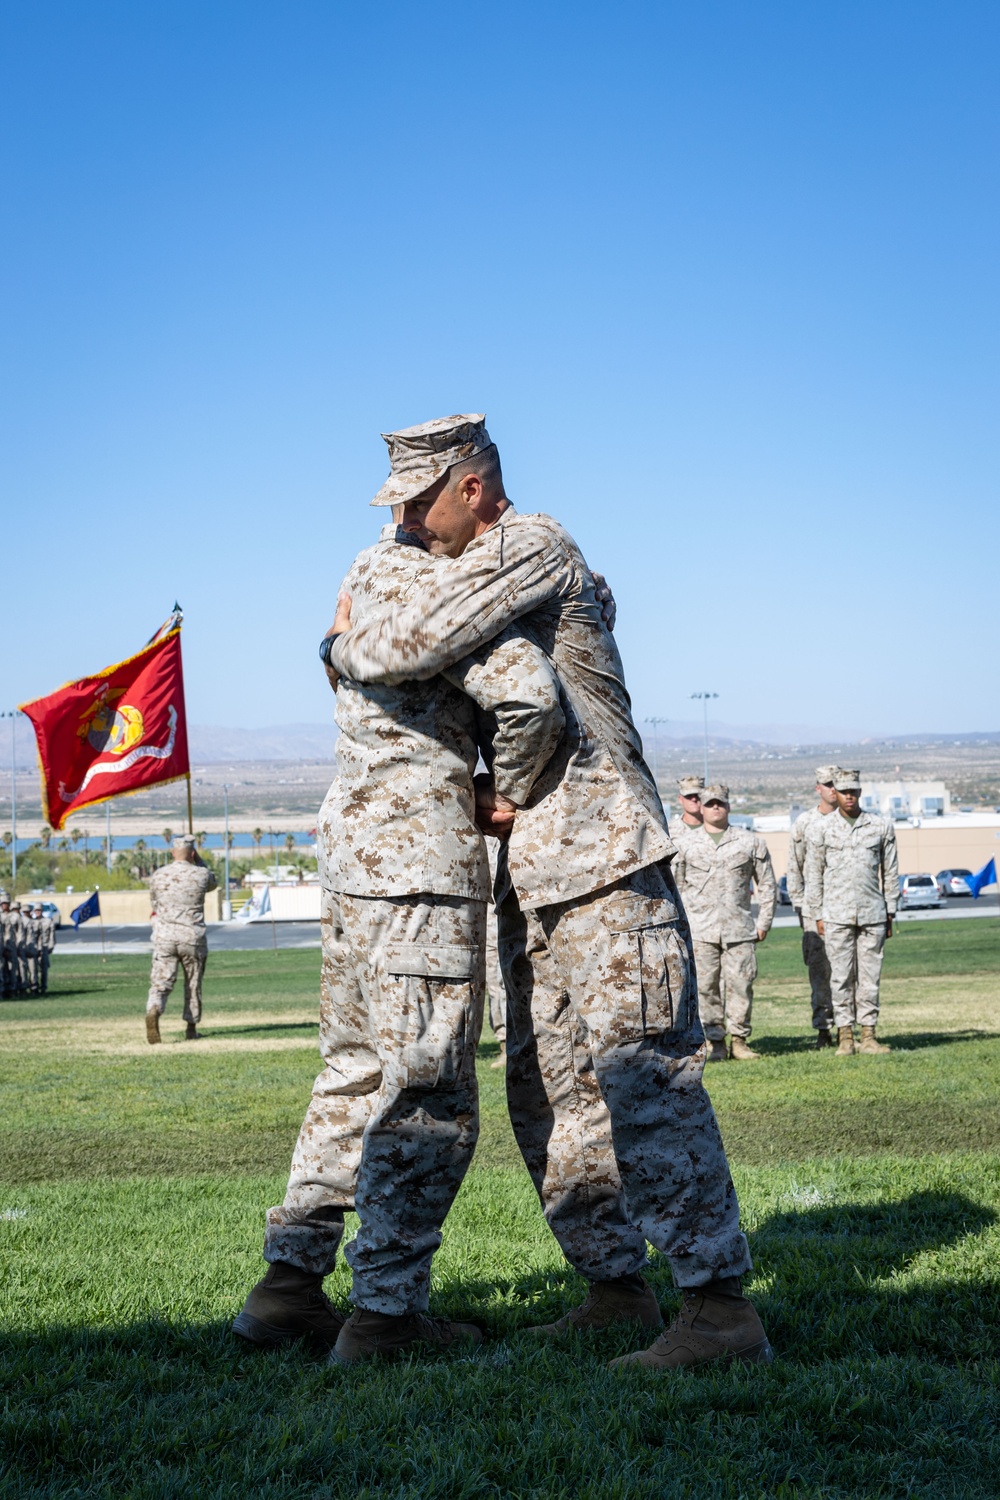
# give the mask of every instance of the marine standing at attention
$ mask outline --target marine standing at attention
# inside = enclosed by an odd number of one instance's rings
[[[761,835],[729,825],[729,788],[720,784],[707,787],[702,792],[703,827],[674,832],[679,852],[673,868],[692,928],[701,1020],[710,1044],[709,1062],[726,1061],[726,1026],[731,1034],[731,1059],[751,1062],[760,1056],[748,1046],[752,1025],[753,984],[757,973],[756,944],[766,938],[774,917],[777,892],[768,849]],[[751,908],[751,891],[755,886],[759,910],[755,924]]]
[[[193,834],[173,838],[172,862],[156,871],[149,882],[153,922],[153,942],[151,976],[146,1013],[146,1036],[151,1045],[161,1042],[159,1022],[175,983],[179,963],[184,972],[184,1002],[185,1040],[198,1039],[197,1025],[202,1013],[202,981],[207,959],[207,935],[204,916],[204,904],[207,893],[216,888],[216,877],[204,864],[197,851]]]
[[[815,824],[807,845],[803,914],[815,919],[830,962],[834,1022],[838,1029],[837,1056],[884,1053],[891,1049],[877,1041],[880,981],[885,940],[892,936],[893,920],[898,904],[898,860],[894,826],[888,818],[860,810],[861,782],[858,770],[840,770],[834,782],[839,811]],[[860,1025],[860,1041],[855,1044],[854,1025]]]
[[[834,1046],[832,1036],[833,1016],[830,982],[830,967],[823,937],[819,934],[816,918],[804,916],[802,910],[805,889],[804,872],[809,833],[820,819],[837,811],[837,799],[833,784],[840,768],[834,766],[821,766],[816,769],[816,791],[819,801],[817,806],[800,814],[791,828],[788,852],[786,880],[788,897],[799,918],[802,929],[802,956],[809,973],[812,1008],[812,1025],[816,1032],[816,1050]]]

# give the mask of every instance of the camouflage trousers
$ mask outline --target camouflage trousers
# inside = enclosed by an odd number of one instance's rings
[[[834,1024],[838,1027],[857,1024],[875,1026],[879,1015],[879,988],[887,924],[851,925],[825,922],[825,945],[831,971],[831,988]]]
[[[48,986],[48,977],[50,962],[50,951],[44,948],[39,957],[39,992],[46,995]]]
[[[747,1039],[751,1034],[751,1022],[754,981],[757,975],[756,942],[742,941],[728,944],[703,942],[696,939],[693,946],[696,970],[700,1018],[707,1038],[711,1041],[723,1041],[728,1030],[733,1037]]]
[[[163,937],[156,940],[153,948],[150,984],[146,1010],[163,1014],[177,978],[178,964],[182,967],[184,978],[184,1001],[183,1018],[185,1022],[195,1024],[200,1021],[202,1012],[202,981],[207,959],[207,939],[202,937],[183,942]]]
[[[37,950],[33,947],[25,947],[22,964],[23,986],[28,993],[35,994],[39,993],[39,956]]]
[[[353,1272],[352,1301],[366,1310],[397,1315],[427,1309],[432,1254],[441,1243],[441,1228],[469,1166],[478,1136],[478,1090],[475,1065],[484,1001],[485,902],[431,895],[394,898],[372,898],[322,892],[322,964],[320,1050],[325,1066],[317,1078],[295,1149],[284,1204],[268,1211],[263,1257],[324,1275],[332,1270],[344,1230],[344,1211],[355,1208],[361,1224],[344,1254]]]
[[[830,964],[823,937],[818,933],[815,918],[803,917],[802,951],[803,961],[808,970],[810,983],[812,1010],[812,1025],[815,1030],[830,1029],[833,1024],[833,1010],[830,979]]]
[[[677,1286],[695,1286],[718,1276],[740,1275],[752,1268],[747,1243],[739,1227],[739,1209],[714,1112],[703,1085],[704,1041],[697,1011],[686,928],[666,866],[653,865],[608,888],[575,901],[522,913],[512,892],[500,907],[500,952],[508,994],[507,1093],[513,1129],[549,1225],[569,1262],[589,1281],[612,1280],[643,1268],[648,1240],[668,1258]]]
[[[487,912],[485,963],[490,1026],[498,1041],[504,1046],[506,1037],[506,995],[498,951],[498,920],[494,906],[490,902]]]
[[[20,970],[16,949],[5,947],[2,952],[2,989],[4,996],[9,997],[19,993],[22,988]]]

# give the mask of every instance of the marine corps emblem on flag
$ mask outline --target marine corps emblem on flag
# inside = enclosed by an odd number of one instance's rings
[[[179,779],[189,775],[180,637],[180,617],[176,613],[142,651],[97,675],[72,682],[47,697],[20,705],[35,729],[41,768],[44,814],[51,827],[57,831],[74,811],[115,797]]]

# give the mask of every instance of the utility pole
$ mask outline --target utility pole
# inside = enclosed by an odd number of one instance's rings
[[[112,870],[112,846],[111,831],[110,808],[110,799],[105,803],[106,807],[106,865],[109,875]]]
[[[653,771],[654,783],[659,791],[658,778],[658,755],[657,736],[658,726],[667,724],[669,720],[665,718],[653,716],[645,719],[645,722],[649,724],[653,727],[652,741],[653,751]]]
[[[708,699],[718,699],[719,694],[712,692],[696,692],[691,695],[692,700],[699,700],[703,701],[704,721],[704,776],[706,787],[708,784],[708,738],[707,717]]]
[[[222,907],[222,921],[228,921],[232,920],[232,906],[230,898],[230,866],[228,792],[228,784],[223,784],[224,802],[224,893]]]
[[[20,710],[15,710],[7,712],[0,712],[0,717],[10,719],[11,723],[11,806],[12,840],[11,846],[12,856],[12,899],[16,894],[17,872],[17,834],[16,811],[16,746],[15,741],[16,719]]]

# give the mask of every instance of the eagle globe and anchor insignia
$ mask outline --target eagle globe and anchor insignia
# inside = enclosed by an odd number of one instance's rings
[[[114,703],[124,695],[125,689],[112,689],[106,686],[100,690],[94,703],[81,715],[77,734],[80,739],[85,737],[96,751],[122,755],[141,742],[145,730],[141,710],[120,702],[116,708]]]

